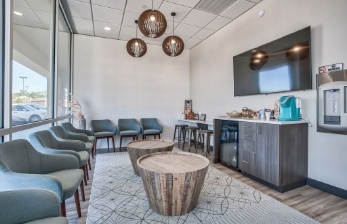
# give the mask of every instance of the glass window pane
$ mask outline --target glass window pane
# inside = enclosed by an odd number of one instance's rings
[[[28,129],[22,131],[16,132],[12,134],[12,140],[19,139],[25,139],[29,141],[30,141],[29,136],[32,133],[44,130],[48,130],[48,128],[52,127],[52,124],[47,124],[45,125],[39,126],[34,128]]]
[[[52,34],[51,29],[53,20],[52,5],[54,0],[43,0],[39,1],[27,1],[28,8],[18,4],[14,4],[13,25],[13,39],[12,96],[12,107],[13,125],[19,125],[21,120],[27,122],[33,122],[48,118],[52,118],[52,94],[53,90],[52,86],[53,80],[52,71]]]
[[[1,73],[0,78],[0,128],[3,128],[3,109],[4,111],[3,104],[3,88],[4,70],[3,66],[4,48],[4,41],[3,37],[4,29],[4,1],[1,1],[0,4],[0,75]],[[1,139],[0,137],[0,143],[1,141],[2,137]]]
[[[71,34],[67,24],[61,11],[59,9],[59,24],[58,47],[58,69],[57,98],[57,116],[63,116],[69,114],[69,109],[68,102],[69,104],[70,82],[70,66],[71,60],[70,56],[71,40]]]

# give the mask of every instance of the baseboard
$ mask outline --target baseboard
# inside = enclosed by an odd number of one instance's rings
[[[347,199],[347,190],[342,189],[325,183],[312,179],[308,178],[307,182],[307,186],[308,185],[312,187],[316,188],[320,190],[334,195],[342,198]]]

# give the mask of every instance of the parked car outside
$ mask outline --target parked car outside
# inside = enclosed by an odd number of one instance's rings
[[[27,119],[24,117],[16,116],[12,116],[12,126],[15,126],[24,124],[28,123],[28,119]]]
[[[45,110],[47,109],[43,106],[39,104],[33,103],[30,103],[25,105],[28,105],[38,110]]]
[[[13,104],[12,107],[12,116],[17,116],[26,118],[29,122],[34,122],[39,121],[46,118],[46,114],[47,114],[46,110],[38,110],[28,105],[24,104]]]

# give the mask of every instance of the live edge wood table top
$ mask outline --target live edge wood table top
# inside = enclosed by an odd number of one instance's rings
[[[172,150],[174,146],[174,142],[165,140],[136,140],[138,141],[129,142],[127,145],[127,149],[134,171],[136,175],[140,175],[139,172],[137,164],[137,160],[141,157],[148,154],[167,151],[172,151]]]
[[[149,203],[150,207],[156,212],[162,215],[173,216],[178,216],[189,212],[196,207],[210,161],[203,156],[191,153],[181,152],[162,152],[147,155],[138,159],[137,163]]]

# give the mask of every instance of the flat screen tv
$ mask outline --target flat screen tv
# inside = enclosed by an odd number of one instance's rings
[[[311,72],[310,41],[310,27],[308,27],[248,51],[233,57],[234,75],[234,95],[238,96],[262,94],[310,89],[312,89]]]

